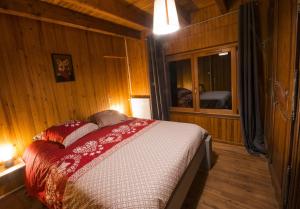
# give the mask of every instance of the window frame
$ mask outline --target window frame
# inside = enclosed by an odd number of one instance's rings
[[[196,113],[218,115],[239,115],[238,108],[237,85],[238,80],[237,79],[237,60],[238,56],[237,51],[237,44],[232,44],[230,45],[225,45],[217,47],[200,50],[180,54],[172,55],[166,57],[166,69],[167,73],[166,76],[168,89],[169,109],[172,112],[183,112]],[[198,94],[199,90],[198,79],[198,74],[200,71],[198,68],[198,58],[201,57],[217,54],[221,52],[231,52],[231,81],[232,109],[208,109],[200,108],[200,95]],[[191,108],[177,107],[173,107],[170,101],[171,97],[170,93],[171,91],[170,87],[169,62],[176,61],[184,60],[186,59],[190,59],[191,65],[192,81],[193,103],[193,107]]]
[[[195,88],[194,81],[195,77],[194,76],[194,72],[193,55],[191,54],[184,54],[182,55],[176,55],[168,57],[167,57],[166,61],[167,65],[166,69],[167,73],[166,74],[168,90],[168,97],[169,109],[175,111],[186,112],[190,112],[195,110],[196,101],[195,100],[195,94],[193,93]],[[169,74],[170,69],[169,66],[170,62],[178,61],[182,61],[183,60],[188,60],[190,61],[192,80],[192,89],[193,103],[193,107],[178,107],[172,106],[172,101],[170,77],[170,72]]]
[[[236,47],[220,47],[220,48],[199,52],[194,54],[193,57],[194,68],[195,70],[194,75],[195,73],[194,85],[196,89],[194,90],[196,98],[196,102],[195,111],[198,112],[202,113],[221,114],[237,114],[237,56],[237,52]],[[213,55],[220,53],[221,52],[229,52],[231,55],[231,92],[232,108],[230,109],[212,109],[200,108],[200,95],[198,94],[199,90],[199,81],[198,77],[200,70],[198,67],[198,58]]]

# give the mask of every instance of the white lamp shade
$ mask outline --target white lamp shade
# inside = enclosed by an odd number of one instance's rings
[[[150,119],[151,119],[151,111],[150,102],[150,98],[131,98],[131,106],[132,116],[137,118]]]
[[[161,35],[171,33],[176,31],[180,28],[179,24],[176,6],[175,4],[175,0],[155,0],[154,5],[154,12],[153,29],[153,33],[159,35]]]

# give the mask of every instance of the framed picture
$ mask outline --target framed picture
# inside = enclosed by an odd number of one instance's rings
[[[72,59],[71,55],[67,54],[51,54],[54,71],[56,82],[63,82],[74,81],[75,79],[74,71],[73,68]]]

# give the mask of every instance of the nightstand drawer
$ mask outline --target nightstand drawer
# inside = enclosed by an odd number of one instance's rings
[[[24,180],[25,164],[22,162],[11,167],[1,172],[0,173],[0,198],[4,196],[9,193],[10,193],[24,185]]]

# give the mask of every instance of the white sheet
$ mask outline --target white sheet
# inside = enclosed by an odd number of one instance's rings
[[[94,208],[113,209],[161,209],[165,207],[170,197],[182,175],[189,164],[206,134],[205,130],[196,125],[183,123],[160,121],[141,135],[137,136],[134,140],[119,149],[81,177],[73,184],[67,184],[63,202],[63,208],[74,209]]]

